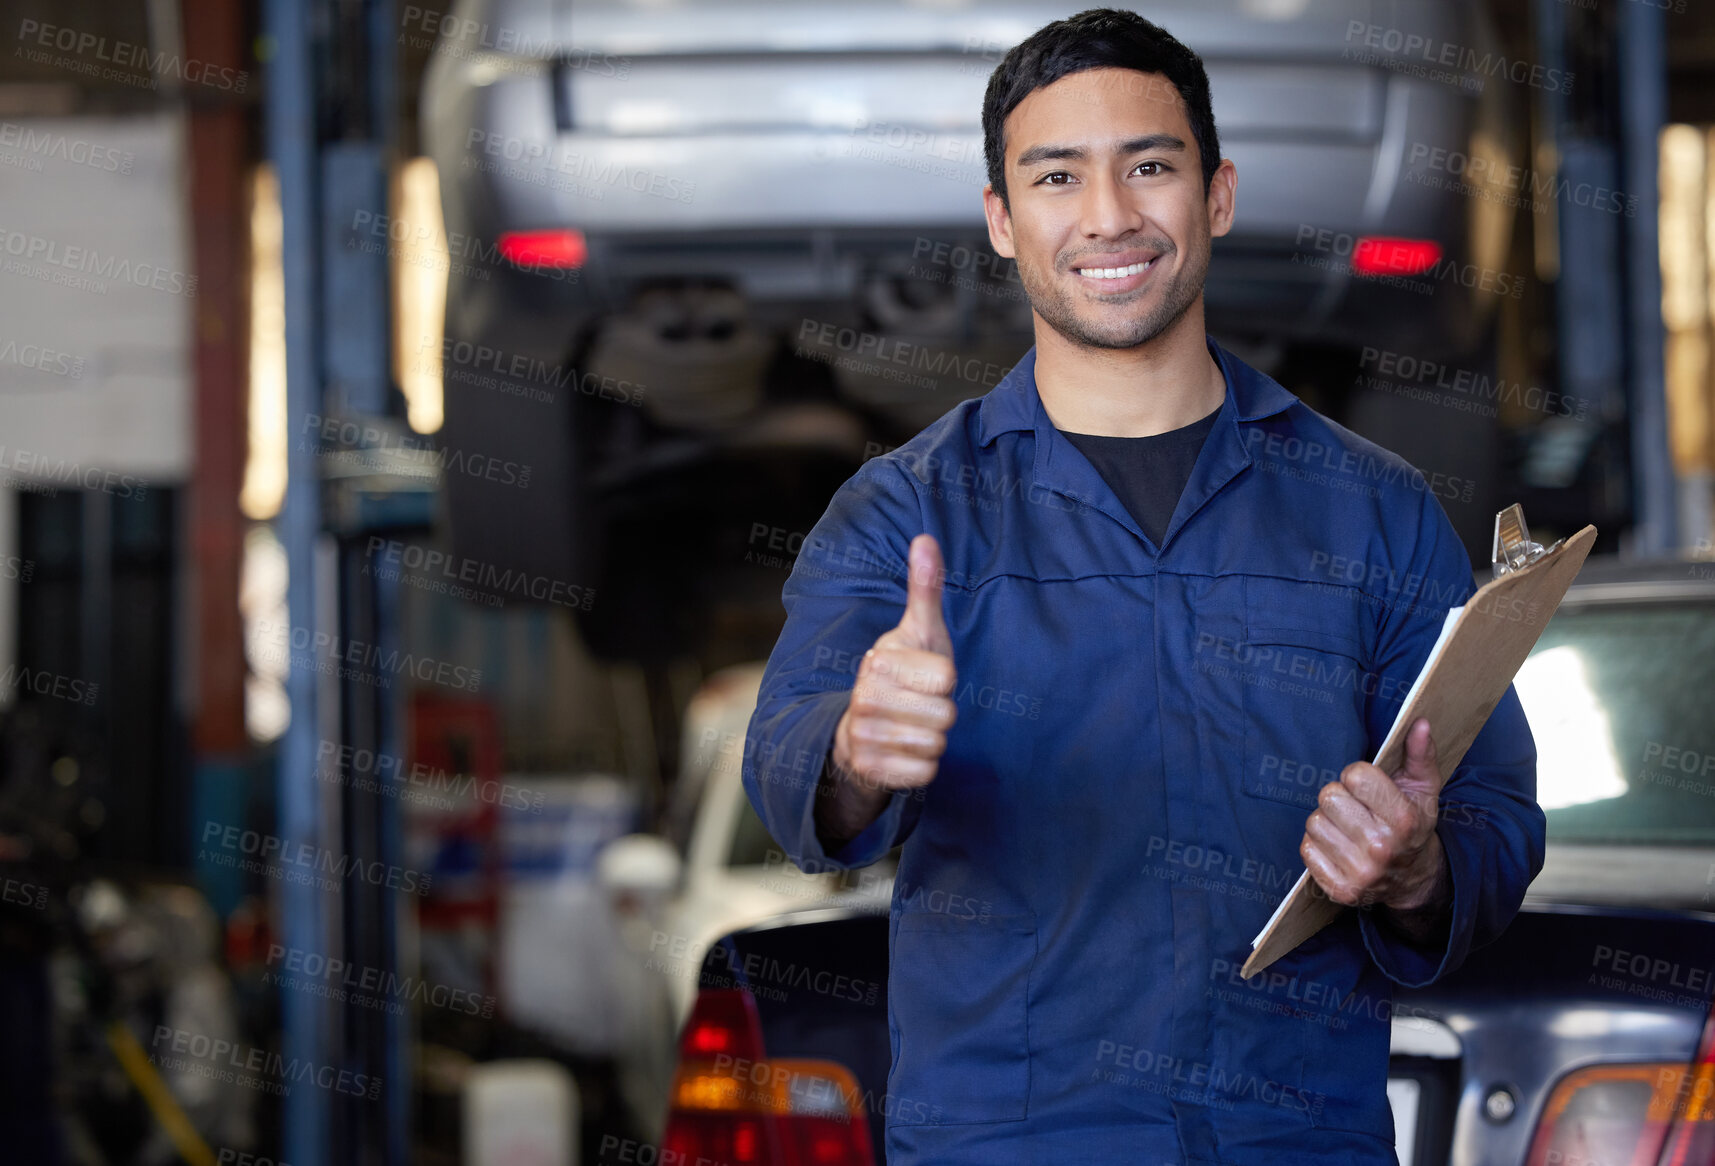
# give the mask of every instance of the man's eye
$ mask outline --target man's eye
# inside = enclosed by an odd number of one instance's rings
[[[1165,167],[1163,163],[1156,161],[1146,161],[1138,164],[1134,170],[1143,170],[1147,168],[1153,168],[1153,173],[1148,173],[1143,176],[1155,176],[1165,172]]]
[[[1039,179],[1039,183],[1056,184],[1062,185],[1066,183],[1058,180],[1063,179],[1070,182],[1072,176],[1068,172],[1062,171],[1050,172]]]

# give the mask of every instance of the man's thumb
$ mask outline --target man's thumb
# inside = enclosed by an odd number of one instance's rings
[[[920,534],[913,539],[909,548],[908,601],[899,627],[908,633],[921,648],[948,656],[952,654],[950,637],[944,620],[942,601],[944,571],[942,557],[937,541],[929,534]]]
[[[1405,741],[1405,758],[1399,778],[1410,781],[1424,791],[1438,793],[1446,778],[1440,771],[1437,752],[1428,721],[1419,717],[1409,729]]]

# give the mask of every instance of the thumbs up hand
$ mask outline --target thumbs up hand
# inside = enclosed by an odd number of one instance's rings
[[[840,773],[843,799],[853,802],[847,821],[860,824],[877,816],[893,790],[926,786],[935,776],[957,711],[951,697],[956,681],[951,641],[942,610],[942,556],[935,538],[925,533],[914,538],[909,549],[908,603],[898,625],[881,635],[862,659],[847,709],[836,727],[831,757]]]
[[[1318,809],[1308,817],[1300,852],[1313,878],[1334,901],[1348,905],[1381,905],[1394,911],[1433,914],[1450,902],[1451,885],[1444,851],[1437,830],[1439,796],[1444,783],[1428,721],[1419,717],[1407,732],[1404,764],[1391,776],[1361,760],[1344,767],[1340,780],[1321,787]]]
[[[934,653],[952,661],[952,647],[942,610],[942,583],[944,571],[940,548],[932,535],[922,534],[913,539],[909,549],[909,574],[907,606],[899,625],[876,642],[878,646],[892,636],[898,637],[900,646]]]

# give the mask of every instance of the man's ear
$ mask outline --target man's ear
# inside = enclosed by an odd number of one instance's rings
[[[992,184],[985,184],[983,190],[984,210],[991,244],[998,255],[1004,258],[1016,258],[1012,235],[1012,223],[1009,211],[1002,199],[993,189]]]
[[[1211,180],[1207,200],[1207,206],[1211,237],[1221,237],[1228,234],[1234,221],[1236,200],[1236,168],[1230,159],[1223,158]]]

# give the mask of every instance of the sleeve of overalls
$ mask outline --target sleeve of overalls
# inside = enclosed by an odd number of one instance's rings
[[[1496,939],[1516,914],[1527,887],[1543,866],[1547,820],[1536,801],[1536,753],[1533,737],[1516,693],[1511,685],[1442,789],[1437,829],[1447,858],[1453,889],[1450,927],[1444,944],[1423,947],[1379,922],[1371,911],[1360,911],[1360,929],[1370,955],[1386,975],[1404,987],[1422,987],[1460,967],[1470,951]],[[1438,500],[1427,488],[1421,492],[1419,532],[1406,580],[1384,612],[1378,638],[1377,670],[1401,697],[1420,671],[1438,637],[1448,608],[1463,604],[1475,590],[1469,560]],[[1371,701],[1371,738],[1379,744],[1399,710],[1401,700]],[[1526,613],[1526,617],[1544,621],[1550,613]]]
[[[814,821],[816,791],[831,750],[835,729],[849,702],[858,664],[880,635],[898,624],[906,608],[909,541],[924,528],[912,477],[898,459],[885,456],[870,459],[835,494],[824,514],[806,537],[781,594],[787,620],[765,668],[744,747],[743,786],[767,830],[797,866],[808,871],[854,868],[873,863],[907,838],[921,810],[923,789],[896,791],[878,820],[831,853],[822,846]]]

